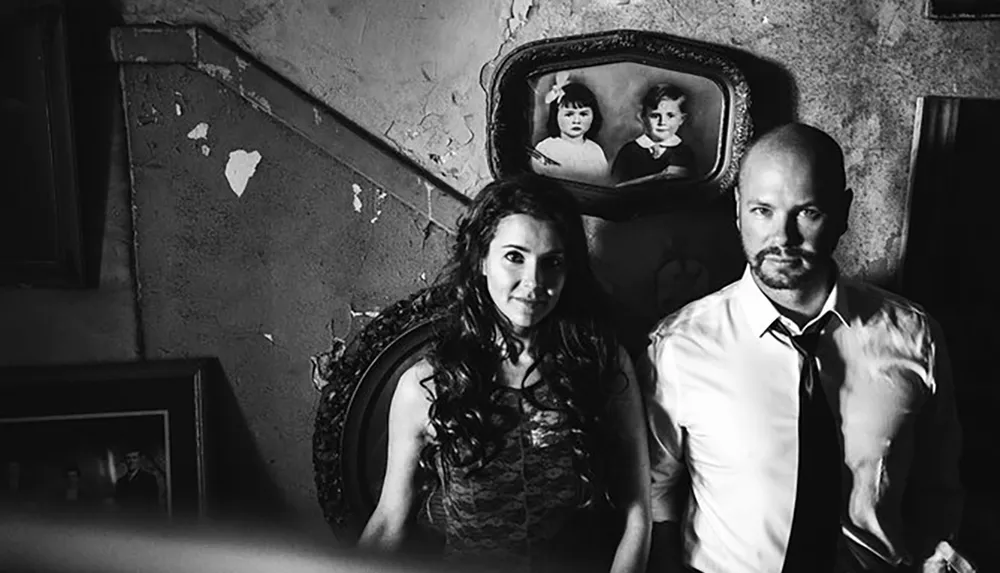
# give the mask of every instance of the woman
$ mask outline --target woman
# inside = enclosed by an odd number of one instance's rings
[[[645,569],[650,536],[649,469],[645,423],[632,363],[613,335],[597,283],[591,271],[582,221],[572,197],[538,176],[490,183],[478,194],[468,215],[459,223],[457,239],[439,285],[427,296],[443,296],[449,303],[448,313],[427,357],[408,369],[401,377],[390,406],[387,467],[379,502],[361,537],[360,546],[391,551],[400,548],[417,499],[439,501],[440,511],[429,510],[435,524],[445,532],[445,558],[549,571],[565,566],[577,570],[639,572]],[[608,544],[608,522],[620,525]]]

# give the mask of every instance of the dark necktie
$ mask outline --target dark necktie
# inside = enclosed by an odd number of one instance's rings
[[[780,339],[787,339],[799,354],[802,360],[799,391],[800,411],[798,426],[799,438],[799,459],[796,495],[791,532],[782,573],[809,573],[833,570],[840,525],[841,503],[841,470],[843,458],[839,440],[839,430],[822,387],[816,362],[816,350],[822,331],[833,314],[827,313],[802,335],[792,336],[780,321],[773,323],[771,332]]]

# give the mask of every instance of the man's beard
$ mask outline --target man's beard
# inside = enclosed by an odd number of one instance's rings
[[[767,287],[778,290],[791,290],[800,288],[810,283],[821,273],[824,263],[829,257],[816,253],[806,251],[798,247],[775,247],[766,247],[753,255],[746,253],[747,259],[750,263],[752,273]],[[779,270],[765,272],[764,267],[765,259],[770,256],[799,259],[790,265],[782,265]]]

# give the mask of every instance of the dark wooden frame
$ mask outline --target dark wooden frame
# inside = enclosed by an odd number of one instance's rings
[[[40,187],[13,191],[29,194],[45,194],[44,220],[23,220],[23,229],[52,229],[54,233],[54,248],[46,256],[36,257],[25,246],[13,259],[0,264],[0,285],[51,287],[84,287],[84,272],[78,185],[74,138],[65,13],[61,2],[47,0],[17,2],[0,9],[0,18],[23,27],[27,36],[41,51],[37,55],[27,46],[22,46],[21,54],[39,56],[44,80],[43,92],[32,96],[33,101],[21,102],[38,110],[45,119],[34,121],[29,130],[40,137],[30,137],[21,144],[32,148],[37,156],[47,158],[43,163],[26,166],[43,182]],[[3,77],[12,78],[20,76],[20,70],[6,70]],[[21,238],[30,246],[33,235]]]
[[[0,368],[0,419],[36,417],[77,416],[83,414],[108,414],[165,409],[169,420],[167,439],[170,449],[171,462],[170,475],[172,498],[171,515],[186,517],[205,517],[207,512],[204,395],[214,360],[208,359],[180,359],[134,362],[47,366],[17,366]]]
[[[751,137],[750,87],[741,70],[722,50],[710,44],[663,34],[632,30],[617,30],[606,32],[542,40],[522,45],[504,57],[494,73],[489,93],[489,123],[487,144],[490,168],[495,176],[523,173],[531,170],[528,150],[531,146],[532,122],[536,99],[529,83],[540,76],[554,72],[621,62],[632,62],[677,73],[699,76],[714,83],[721,93],[722,118],[715,166],[704,177],[671,181],[657,181],[630,187],[609,187],[558,179],[553,179],[571,190],[580,202],[584,213],[611,219],[620,219],[712,199],[732,187],[735,182],[739,161]]]
[[[995,0],[925,0],[924,9],[924,16],[931,19],[952,20],[1000,19],[1000,3]]]
[[[371,467],[370,456],[381,457],[384,464],[388,404],[402,371],[427,349],[446,302],[432,289],[425,289],[387,308],[364,327],[332,365],[320,375],[325,382],[316,414],[313,439],[313,458],[317,496],[326,520],[337,535],[348,540],[356,538],[377,503],[384,467]]]

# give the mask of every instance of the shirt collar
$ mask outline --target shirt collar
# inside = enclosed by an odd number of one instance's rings
[[[767,333],[774,321],[781,317],[775,306],[760,289],[752,277],[750,266],[747,265],[738,285],[739,299],[749,321],[752,331],[758,336],[762,336]],[[831,291],[817,316],[812,322],[830,312],[845,326],[850,326],[850,314],[846,292],[840,272],[835,268],[834,272],[837,273],[837,278]]]
[[[669,139],[659,142],[654,141],[645,134],[643,134],[635,140],[639,146],[645,149],[649,149],[655,147],[675,147],[681,144],[682,140],[676,134]]]

